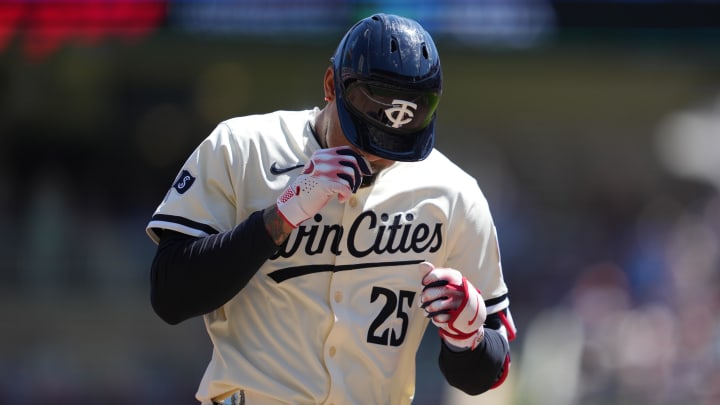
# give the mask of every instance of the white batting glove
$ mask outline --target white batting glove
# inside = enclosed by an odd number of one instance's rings
[[[426,311],[427,315],[438,328],[441,336],[450,346],[461,349],[475,349],[484,337],[484,330],[483,325],[487,316],[487,312],[482,295],[459,271],[448,268],[436,268],[430,262],[423,262],[419,264],[419,269],[423,275],[422,283],[424,287],[420,295],[420,305]]]
[[[362,181],[362,177],[371,175],[370,165],[363,157],[348,147],[338,147],[334,148],[317,150],[313,154],[301,173],[278,198],[276,203],[278,210],[286,221],[294,227],[318,213],[336,194],[339,202],[345,202],[359,187]]]

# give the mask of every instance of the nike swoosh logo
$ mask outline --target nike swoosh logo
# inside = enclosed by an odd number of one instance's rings
[[[300,168],[304,166],[304,164],[299,164],[292,166],[284,168],[281,168],[277,166],[277,162],[273,162],[270,168],[270,172],[274,175],[280,175],[291,171]]]

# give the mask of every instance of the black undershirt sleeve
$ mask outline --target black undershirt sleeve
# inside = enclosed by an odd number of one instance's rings
[[[266,230],[262,210],[253,213],[244,221],[230,231],[199,238],[168,230],[161,230],[159,243],[151,268],[151,304],[158,316],[169,324],[176,324],[190,318],[208,313],[222,306],[243,288],[267,259],[278,249]]]
[[[473,350],[467,350],[459,352],[455,352],[449,349],[444,342],[441,342],[441,349],[439,357],[439,364],[441,372],[450,385],[470,395],[478,395],[491,389],[503,374],[507,356],[509,356],[509,345],[505,338],[497,331],[486,327],[484,338],[480,344]]]

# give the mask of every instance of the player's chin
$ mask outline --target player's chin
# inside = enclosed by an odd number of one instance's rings
[[[374,171],[373,170],[373,174],[369,176],[363,176],[360,188],[363,188],[368,187],[374,184],[378,172]]]
[[[371,167],[372,175],[368,176],[363,176],[362,182],[360,187],[367,187],[373,185],[379,173],[383,171],[394,164],[395,162],[388,160],[384,160],[382,161],[372,162]]]

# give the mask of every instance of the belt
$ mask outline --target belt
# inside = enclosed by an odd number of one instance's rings
[[[214,399],[212,403],[215,405],[245,405],[245,394],[244,390],[239,390],[241,391],[237,391],[230,396],[219,402]]]

